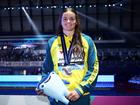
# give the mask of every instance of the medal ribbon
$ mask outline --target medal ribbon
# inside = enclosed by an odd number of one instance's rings
[[[67,51],[65,39],[63,34],[61,37],[62,48],[64,57],[64,61],[65,61],[64,65],[66,65],[70,64],[71,57],[72,53],[72,49],[74,37],[73,36],[72,40],[69,50]]]

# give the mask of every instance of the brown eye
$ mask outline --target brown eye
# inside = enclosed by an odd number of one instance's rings
[[[75,19],[74,18],[70,18],[70,21],[74,21]]]
[[[75,17],[71,17],[70,20],[73,21],[77,19]]]
[[[67,18],[64,18],[63,21],[67,21]]]

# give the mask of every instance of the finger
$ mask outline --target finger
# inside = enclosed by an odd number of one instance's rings
[[[72,99],[70,100],[72,101],[76,101],[76,99],[74,98]]]
[[[42,95],[44,93],[42,92],[36,92],[40,95]]]
[[[47,96],[47,95],[43,93],[43,96]]]
[[[73,94],[69,95],[68,99],[71,100],[72,100],[76,97],[74,96],[76,95]]]
[[[67,98],[70,100],[73,96],[73,95],[74,94],[70,93]]]
[[[36,90],[36,93],[39,95],[43,95],[43,91],[39,90]]]
[[[80,97],[75,94],[74,94],[70,96],[69,97],[68,99],[72,101],[75,101]]]

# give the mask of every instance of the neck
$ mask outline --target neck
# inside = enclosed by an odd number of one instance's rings
[[[63,30],[64,34],[67,36],[73,36],[74,32],[74,30],[70,31],[67,31]]]

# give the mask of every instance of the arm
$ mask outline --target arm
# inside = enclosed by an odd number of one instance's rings
[[[50,46],[51,48],[49,40],[46,46],[46,54],[44,62],[42,68],[42,77],[44,77],[49,73],[52,71],[53,71],[53,65],[51,53],[51,49]]]
[[[86,69],[88,69],[84,77],[82,82],[80,84],[76,89],[77,92],[81,95],[85,93],[90,91],[90,89],[94,87],[96,83],[97,79],[97,77],[99,69],[99,64],[97,55],[97,51],[94,43],[91,38],[86,38],[88,39],[87,41],[89,44],[88,56],[88,60],[87,62],[88,68]]]
[[[37,85],[36,92],[39,94],[45,94],[40,90],[39,89],[40,82],[41,84],[43,80],[44,82],[45,77],[48,75],[49,75],[50,72],[53,71],[53,64],[50,51],[50,46],[49,42],[50,44],[49,40],[46,46],[46,54],[44,62],[42,66],[42,79],[40,81]]]

